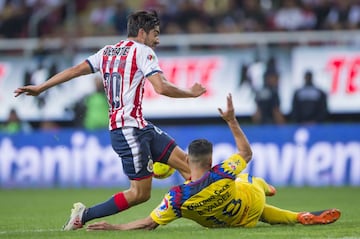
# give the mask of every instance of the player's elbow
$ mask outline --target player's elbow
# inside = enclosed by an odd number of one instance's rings
[[[165,95],[166,97],[167,93],[166,87],[162,86],[159,86],[155,88],[155,92],[160,95]]]
[[[153,86],[154,89],[157,94],[162,95],[168,96],[169,92],[169,83],[162,74],[155,74],[153,75],[148,77],[148,78]]]
[[[247,163],[251,161],[253,154],[253,153],[250,147],[244,150],[242,150],[241,154],[243,158]]]

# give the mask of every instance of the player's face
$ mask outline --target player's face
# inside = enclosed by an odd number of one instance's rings
[[[158,44],[160,43],[159,38],[160,31],[159,26],[156,26],[154,29],[150,30],[150,31],[147,35],[146,33],[145,44],[146,45],[152,48],[153,49],[155,49]]]

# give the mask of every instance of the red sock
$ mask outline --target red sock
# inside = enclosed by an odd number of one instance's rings
[[[123,192],[121,192],[114,195],[114,201],[116,205],[119,210],[119,211],[123,211],[129,208],[129,205],[125,197]]]

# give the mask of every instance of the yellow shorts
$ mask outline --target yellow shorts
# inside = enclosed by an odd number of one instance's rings
[[[255,227],[259,219],[262,214],[265,204],[265,193],[268,188],[268,184],[261,178],[251,176],[248,174],[240,174],[237,176],[236,183],[240,194],[246,194],[246,199],[242,202],[247,204],[248,209],[244,216],[240,226],[249,227]]]

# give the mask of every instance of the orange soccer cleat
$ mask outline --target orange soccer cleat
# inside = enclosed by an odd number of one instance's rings
[[[324,224],[328,224],[332,223],[336,221],[340,218],[341,213],[340,210],[336,209],[327,209],[329,210],[325,210],[314,212],[303,212],[298,214],[297,218],[298,222],[304,225],[309,225]]]

